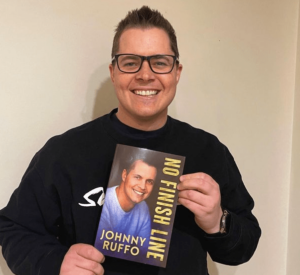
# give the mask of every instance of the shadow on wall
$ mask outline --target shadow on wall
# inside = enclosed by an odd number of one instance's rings
[[[8,267],[7,264],[2,255],[2,253],[0,253],[0,275],[13,275],[13,274]]]
[[[95,119],[108,113],[113,109],[118,107],[118,101],[114,89],[113,85],[109,76],[108,64],[104,64],[104,65],[98,68],[91,76],[88,84],[86,96],[86,105],[84,109],[81,113],[81,115],[83,122],[87,122],[93,119]]]
[[[209,275],[219,275],[219,273],[217,267],[216,268],[216,263],[212,261],[212,259],[208,256],[207,258],[207,262]]]
[[[232,275],[236,274],[238,270],[238,266],[233,266],[218,264],[212,260],[210,256],[208,254],[207,258],[207,262],[209,275]]]
[[[107,78],[101,85],[97,91],[96,90],[96,95],[93,109],[92,114],[92,119],[94,119],[110,112],[110,111],[118,106],[118,102],[117,98],[115,94],[114,88],[110,78]]]

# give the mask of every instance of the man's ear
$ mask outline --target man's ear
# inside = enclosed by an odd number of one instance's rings
[[[182,64],[179,64],[176,69],[176,80],[178,84],[180,78],[183,67]]]
[[[109,68],[111,81],[114,83],[114,67],[111,63],[109,66]]]
[[[122,181],[124,182],[125,181],[127,176],[127,172],[126,169],[123,169],[122,174]]]

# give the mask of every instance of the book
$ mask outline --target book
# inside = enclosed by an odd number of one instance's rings
[[[178,194],[177,186],[184,167],[185,157],[177,155],[140,148],[117,144],[111,171],[96,237],[94,246],[105,255],[128,260],[161,267],[166,267],[177,203]]]

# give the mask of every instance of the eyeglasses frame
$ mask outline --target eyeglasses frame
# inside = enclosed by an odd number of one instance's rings
[[[113,57],[111,61],[112,63],[116,61],[118,69],[122,72],[131,74],[136,73],[140,71],[145,60],[147,60],[147,61],[152,72],[156,74],[166,74],[171,73],[173,69],[176,62],[179,64],[179,58],[174,55],[162,54],[158,54],[149,56],[145,56],[134,54],[130,54],[124,53],[122,54],[117,54]],[[136,71],[132,72],[126,72],[120,69],[118,61],[119,56],[123,56],[124,55],[130,55],[140,57],[142,60],[140,67]],[[153,57],[158,57],[160,56],[169,56],[173,58],[173,65],[170,71],[161,73],[157,72],[154,71],[150,63],[150,59]]]

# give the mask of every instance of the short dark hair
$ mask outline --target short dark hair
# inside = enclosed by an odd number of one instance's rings
[[[148,165],[148,166],[153,167],[157,170],[156,164],[154,159],[150,158],[149,159],[149,155],[146,159],[146,157],[142,158],[139,158],[135,160],[129,165],[125,168],[127,174],[129,174],[131,170],[133,170],[135,167],[137,162],[139,161],[143,162]]]
[[[119,49],[119,44],[120,38],[123,32],[128,29],[133,28],[139,28],[144,29],[151,28],[155,27],[163,30],[167,33],[170,40],[170,45],[172,50],[177,58],[179,58],[179,53],[177,44],[177,40],[174,28],[172,26],[168,20],[164,18],[162,14],[157,10],[151,9],[147,6],[143,6],[139,9],[136,9],[128,12],[127,16],[122,20],[120,21],[115,30],[115,34],[113,42],[112,53],[111,52],[112,58],[116,55]]]

